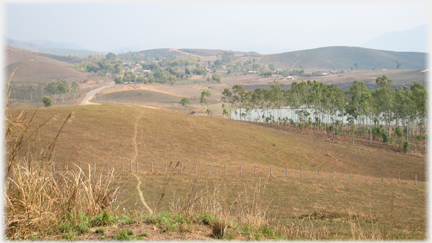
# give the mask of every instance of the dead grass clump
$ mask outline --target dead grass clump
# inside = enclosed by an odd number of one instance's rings
[[[37,125],[32,123],[36,114],[36,110],[30,118],[26,120],[27,114],[23,113],[15,116],[7,113],[5,141],[7,160],[4,187],[4,197],[7,215],[5,225],[7,239],[39,239],[51,234],[61,233],[60,226],[70,224],[78,218],[83,218],[82,215],[96,215],[107,209],[114,200],[117,190],[114,185],[114,169],[105,175],[98,176],[90,171],[86,174],[77,166],[77,170],[58,171],[54,173],[52,156],[56,142],[63,127],[72,116],[72,112],[67,117],[59,131],[48,146],[43,146],[42,152],[35,154],[37,139],[40,129],[47,122]],[[32,125],[37,128],[31,131]],[[25,147],[27,152],[22,152]]]

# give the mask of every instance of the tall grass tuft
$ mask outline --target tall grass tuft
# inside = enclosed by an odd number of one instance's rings
[[[114,169],[107,174],[98,176],[89,169],[87,175],[77,165],[75,170],[59,171],[55,172],[50,168],[54,162],[52,158],[55,145],[61,131],[68,120],[73,116],[73,112],[66,118],[61,128],[50,144],[43,149],[40,153],[36,153],[35,144],[41,129],[49,120],[41,124],[34,124],[34,120],[37,110],[27,118],[27,113],[22,112],[15,116],[6,108],[6,125],[5,142],[7,161],[5,169],[4,194],[5,207],[6,211],[5,234],[8,239],[40,239],[53,234],[59,234],[69,224],[81,225],[76,219],[83,219],[82,215],[94,216],[108,210],[115,197],[118,189],[114,184]],[[83,223],[82,227],[74,227],[80,231],[84,232],[89,231]]]

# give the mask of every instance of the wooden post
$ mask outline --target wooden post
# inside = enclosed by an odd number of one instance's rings
[[[227,167],[228,166],[224,165],[224,173],[226,176],[227,172]]]
[[[352,170],[350,170],[350,182],[352,179]]]
[[[240,175],[242,175],[242,165],[240,165]]]
[[[333,174],[333,178],[335,181],[335,170],[334,168]]]
[[[415,185],[417,185],[417,173],[415,173]]]
[[[270,166],[270,176],[272,176],[272,166]]]
[[[209,175],[211,175],[211,164],[209,164]]]
[[[367,182],[367,170],[365,173],[365,179]]]
[[[256,175],[256,165],[254,165],[254,175]]]
[[[384,172],[382,170],[382,183],[384,180]]]
[[[182,174],[182,163],[180,163],[180,174]]]
[[[195,162],[195,174],[197,174],[197,164]]]
[[[400,183],[400,172],[398,172],[398,183]]]
[[[132,160],[130,163],[130,172],[132,172]]]

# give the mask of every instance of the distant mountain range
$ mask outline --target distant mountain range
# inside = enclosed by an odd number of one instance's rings
[[[428,31],[426,24],[409,30],[389,32],[383,34],[375,38],[360,45],[362,47],[374,49],[394,51],[411,52],[428,52],[427,44],[428,42],[427,35]]]
[[[5,44],[13,47],[32,51],[37,52],[55,55],[63,56],[74,55],[83,57],[85,56],[97,54],[103,54],[103,53],[81,49],[82,47],[75,45],[66,43],[56,42],[45,41],[39,40],[32,42],[24,42],[18,41],[8,38],[6,38]]]

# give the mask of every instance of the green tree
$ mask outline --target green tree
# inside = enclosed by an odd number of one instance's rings
[[[115,60],[116,59],[116,55],[113,53],[109,52],[106,56],[106,59],[109,60]]]
[[[274,64],[270,64],[268,65],[271,70],[274,71],[275,69],[275,68]]]
[[[191,104],[190,103],[189,99],[187,98],[182,98],[179,103],[183,106],[185,107],[185,114],[186,112],[187,105]]]
[[[210,97],[211,95],[211,93],[209,91],[205,90],[203,90],[200,97],[200,104],[205,105],[207,106],[207,110],[209,110],[208,105],[208,101],[206,97]],[[209,112],[208,115],[210,115]]]
[[[51,97],[47,96],[46,95],[43,99],[43,103],[45,107],[53,106],[51,105],[53,104],[52,101]]]
[[[231,113],[232,96],[232,92],[227,88],[226,87],[222,93],[222,97],[221,98],[223,102],[227,102],[229,105],[229,113],[230,115]],[[229,120],[231,117],[229,114]]]

